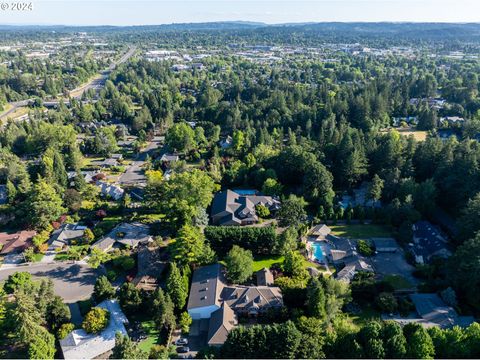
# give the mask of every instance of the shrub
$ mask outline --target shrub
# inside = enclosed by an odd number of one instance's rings
[[[110,316],[109,312],[103,308],[95,307],[87,313],[82,324],[82,328],[88,333],[98,333],[105,329],[108,324]]]
[[[372,256],[374,253],[374,251],[370,244],[367,241],[363,240],[358,240],[357,245],[357,249],[359,253],[365,256]]]
[[[392,313],[398,310],[398,303],[396,299],[392,293],[386,292],[382,292],[376,297],[375,302],[375,303],[379,309],[383,312]]]
[[[75,327],[74,324],[70,323],[66,323],[61,325],[57,333],[57,336],[59,340],[61,340],[65,338],[69,333],[73,331]]]
[[[269,255],[275,252],[277,241],[277,236],[274,227],[270,226],[261,228],[245,227],[215,226],[207,226],[205,229],[205,234],[206,238],[210,243],[213,249],[220,254],[225,254],[230,250],[233,245],[237,245],[245,249],[251,250],[256,255]]]
[[[267,218],[269,215],[270,217],[270,211],[266,206],[262,205],[257,205],[255,209],[256,210],[256,214],[261,218]]]

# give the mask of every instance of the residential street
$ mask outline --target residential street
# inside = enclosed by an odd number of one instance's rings
[[[48,264],[37,263],[23,266],[18,266],[14,268],[0,269],[0,282],[6,280],[8,276],[16,272],[29,272],[35,277],[39,278],[46,277],[51,279],[54,284],[55,293],[63,298],[66,303],[70,303],[85,299],[91,296],[96,279],[102,273],[102,269],[93,269],[86,265],[77,263],[56,263]]]
[[[158,148],[163,138],[157,136],[139,153],[136,158],[127,169],[125,173],[120,176],[118,180],[119,184],[124,185],[137,185],[144,183],[146,179],[142,167],[145,163],[146,158],[148,153],[149,154]]]

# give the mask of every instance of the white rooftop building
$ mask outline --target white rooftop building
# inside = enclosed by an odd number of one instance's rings
[[[115,336],[117,332],[127,336],[127,332],[124,325],[128,320],[123,313],[117,300],[105,300],[97,306],[110,312],[110,318],[109,323],[103,331],[97,334],[90,334],[82,329],[77,329],[73,331],[60,341],[60,345],[65,359],[92,359],[108,352],[114,348],[115,344]]]

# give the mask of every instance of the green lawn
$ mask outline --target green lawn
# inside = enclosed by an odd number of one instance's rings
[[[405,278],[399,275],[388,275],[383,278],[383,281],[391,285],[395,290],[404,289],[409,289],[413,287],[413,285]]]
[[[363,308],[361,312],[357,314],[353,315],[351,314],[350,313],[348,317],[352,320],[353,324],[357,326],[363,326],[367,323],[372,320],[380,320],[380,313],[376,310],[370,306],[366,306],[368,307]]]
[[[34,258],[33,262],[40,262],[44,256],[44,254],[42,253],[36,253],[34,254]]]
[[[349,238],[364,239],[375,237],[391,237],[392,235],[391,229],[387,226],[381,225],[367,224],[351,224],[349,225],[334,225],[328,226],[332,229],[332,234],[337,236]]]
[[[272,256],[257,256],[254,261],[253,267],[253,271],[255,272],[260,270],[264,268],[270,268],[272,265],[277,264],[282,264],[284,260],[284,257],[279,255],[274,255]]]
[[[141,325],[147,335],[146,339],[141,341],[138,345],[140,349],[144,351],[149,352],[152,346],[158,344],[159,339],[158,338],[159,333],[157,329],[155,328],[155,324],[153,320],[147,320],[141,322]]]

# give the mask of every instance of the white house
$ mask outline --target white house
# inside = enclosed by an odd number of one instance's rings
[[[77,329],[73,331],[60,341],[60,345],[65,359],[93,359],[105,354],[114,348],[115,344],[115,336],[118,332],[127,337],[127,332],[124,325],[129,321],[123,313],[117,300],[106,300],[96,306],[107,310],[110,314],[110,319],[106,328],[98,334],[90,334],[82,329]]]

